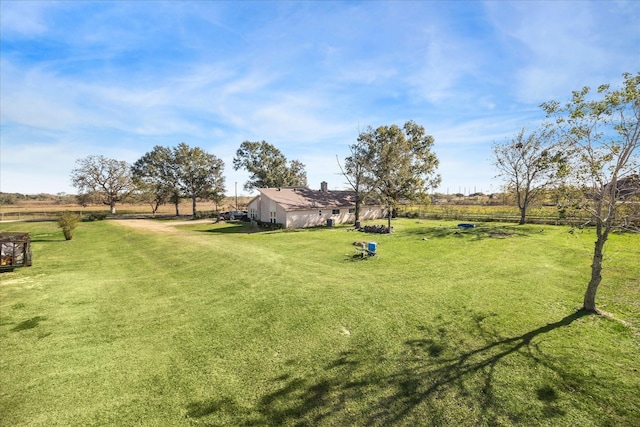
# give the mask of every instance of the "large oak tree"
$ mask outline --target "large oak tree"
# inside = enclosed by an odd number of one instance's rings
[[[184,142],[173,148],[156,146],[152,151],[147,153],[133,165],[134,176],[152,188],[157,197],[168,198],[176,203],[176,214],[179,197],[189,197],[192,202],[192,215],[196,218],[197,198],[212,199],[219,199],[225,190],[223,172],[224,164],[222,160],[198,147],[192,148]]]
[[[363,156],[366,161],[367,178],[371,183],[380,201],[388,206],[388,229],[391,230],[391,213],[398,204],[403,201],[426,201],[428,197],[428,190],[438,186],[441,178],[436,172],[439,162],[436,155],[432,150],[434,143],[433,136],[424,134],[426,129],[412,121],[407,121],[401,129],[398,125],[381,126],[374,130],[370,127],[359,135],[357,144],[362,144]]]
[[[111,214],[116,214],[116,203],[120,202],[130,194],[134,187],[129,164],[123,161],[112,159],[100,155],[98,156],[92,155],[85,158],[76,160],[76,167],[72,170],[71,175],[72,185],[78,189],[81,194],[92,194],[92,197],[98,199],[102,203],[109,206]]]
[[[190,148],[186,143],[182,143],[173,149],[175,168],[178,186],[183,195],[192,199],[193,218],[196,218],[196,204],[197,198],[216,198],[225,192],[224,176],[222,175],[224,166],[224,162],[212,154],[207,153],[198,147]]]
[[[245,190],[250,191],[259,188],[269,188],[295,186],[306,187],[307,183],[306,173],[304,164],[297,160],[293,160],[289,162],[282,152],[274,146],[265,141],[257,142],[246,141],[241,144],[233,160],[234,170],[244,169],[251,174],[250,178],[244,185]]]
[[[179,216],[180,189],[179,189],[175,163],[172,149],[168,147],[155,146],[152,151],[145,153],[141,158],[136,161],[132,167],[132,171],[137,190],[141,193],[140,197],[152,205],[152,209],[154,213],[158,206],[166,203],[170,201],[175,205],[176,216]]]

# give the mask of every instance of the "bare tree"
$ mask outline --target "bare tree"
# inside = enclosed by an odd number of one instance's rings
[[[344,169],[336,155],[336,158],[342,174],[346,179],[348,184],[354,192],[355,198],[355,223],[359,223],[360,217],[361,205],[365,203],[367,199],[373,191],[373,182],[368,175],[367,171],[370,169],[371,163],[368,157],[369,153],[366,149],[366,145],[359,141],[349,146],[351,155],[345,158]]]
[[[626,202],[639,196],[638,178],[640,163],[640,73],[633,75],[625,72],[623,87],[617,90],[611,90],[609,85],[601,85],[593,95],[589,87],[573,92],[572,100],[563,105],[556,101],[551,101],[541,105],[548,117],[555,118],[556,127],[563,133],[575,154],[573,168],[574,184],[580,187],[585,197],[584,208],[590,213],[595,226],[597,239],[595,243],[591,268],[591,276],[584,296],[583,309],[597,313],[595,300],[597,291],[602,279],[604,248],[610,233],[614,228],[628,226],[630,222],[627,214],[632,211],[625,209]]]
[[[100,202],[109,206],[111,214],[116,214],[116,203],[120,202],[130,194],[134,187],[131,174],[130,167],[126,162],[107,158],[103,156],[89,156],[83,159],[78,159],[76,162],[77,167],[71,171],[72,185],[78,189],[80,193],[93,193],[100,201]]]
[[[520,224],[525,224],[527,212],[531,205],[553,185],[557,184],[567,171],[567,154],[555,138],[554,128],[544,127],[539,130],[527,134],[524,128],[512,139],[503,143],[494,143],[492,147],[495,165],[498,171],[498,176],[505,180],[507,188],[514,194],[520,213]]]

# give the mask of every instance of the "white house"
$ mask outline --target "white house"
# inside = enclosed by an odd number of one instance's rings
[[[320,191],[302,187],[262,188],[258,190],[260,194],[250,201],[247,208],[249,218],[258,221],[278,224],[282,224],[284,228],[303,228],[331,224],[336,224],[355,221],[355,193],[351,191],[329,191],[326,182],[322,182]],[[385,218],[387,211],[385,207],[377,205],[362,205],[360,211],[360,221]]]

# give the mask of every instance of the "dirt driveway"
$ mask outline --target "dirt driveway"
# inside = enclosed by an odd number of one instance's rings
[[[174,233],[182,231],[175,226],[190,224],[213,223],[212,219],[179,221],[162,221],[150,219],[117,219],[113,221],[114,223],[129,227],[157,232],[167,233],[168,232]]]

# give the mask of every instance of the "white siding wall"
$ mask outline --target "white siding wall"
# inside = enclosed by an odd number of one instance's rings
[[[328,219],[334,219],[336,224],[346,223],[355,221],[355,213],[349,213],[349,207],[341,207],[338,214],[334,214],[332,209],[320,209],[293,211],[287,213],[286,218],[286,222],[283,222],[286,228],[302,228],[326,225]],[[360,216],[361,220],[371,220],[385,217],[386,209],[379,207],[367,207],[361,210]]]
[[[287,212],[282,207],[278,205],[274,202],[272,202],[273,204],[273,209],[276,213],[276,223],[283,224],[284,227],[286,227],[287,216]]]
[[[250,216],[253,211],[257,214],[257,220],[264,222],[271,222],[273,212],[275,212],[275,222],[281,224],[286,228],[302,228],[326,225],[329,218],[334,219],[336,224],[346,223],[355,221],[355,213],[348,213],[354,207],[339,207],[339,213],[334,214],[332,208],[320,208],[286,212],[282,207],[265,195],[261,196],[253,200],[247,207]],[[387,212],[386,208],[378,206],[362,206],[360,214],[360,219],[364,221],[377,219],[385,217]]]
[[[260,214],[261,197],[256,197],[248,204],[247,209],[249,218],[261,221]]]
[[[269,222],[269,205],[271,201],[271,200],[263,195],[261,197],[260,211],[259,214],[259,220],[263,222]]]
[[[387,209],[383,207],[377,206],[365,206],[361,207],[360,216],[360,221],[372,220],[386,217],[387,213]]]

